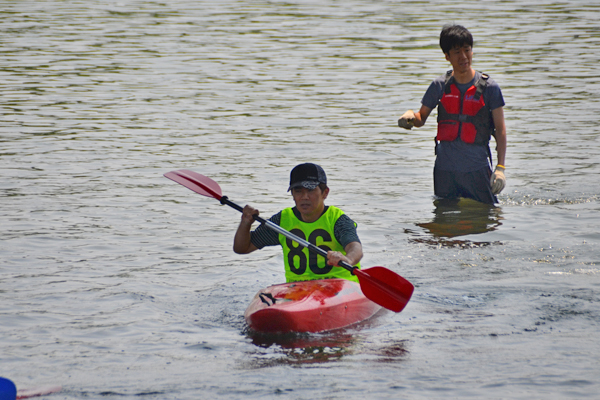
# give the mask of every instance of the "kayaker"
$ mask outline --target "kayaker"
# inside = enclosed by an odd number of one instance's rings
[[[443,28],[440,35],[440,46],[445,55],[446,60],[451,63],[452,69],[432,82],[425,94],[419,111],[408,110],[398,121],[399,126],[406,129],[423,126],[434,108],[438,106],[438,126],[436,139],[434,175],[434,193],[439,198],[471,198],[484,203],[493,204],[498,202],[496,195],[502,191],[506,182],[504,171],[507,139],[503,108],[505,104],[499,85],[487,75],[471,68],[473,52],[473,37],[465,27],[458,25],[448,25]],[[492,158],[489,144],[490,136],[495,136],[497,156],[497,165],[492,173],[490,162]]]
[[[251,232],[251,227],[254,221],[253,215],[258,215],[260,211],[247,204],[243,210],[240,224],[235,235],[233,249],[237,254],[247,254],[267,246],[282,245],[286,280],[288,282],[333,278],[341,278],[358,281],[348,270],[337,266],[339,262],[344,261],[351,265],[359,267],[363,255],[362,248],[356,229],[356,223],[337,207],[324,205],[329,192],[325,171],[318,165],[311,163],[304,163],[293,168],[290,174],[289,188],[296,206],[284,209],[269,219],[274,223],[315,245],[327,250],[327,260],[263,225]]]

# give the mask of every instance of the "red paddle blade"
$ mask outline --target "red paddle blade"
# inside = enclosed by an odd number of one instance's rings
[[[213,180],[201,174],[189,170],[181,169],[183,170],[172,171],[164,174],[164,176],[180,184],[197,193],[208,197],[212,197],[218,200],[222,199],[221,189],[219,185]]]
[[[384,267],[373,267],[365,269],[356,269],[353,271],[359,280],[363,294],[369,299],[385,308],[395,312],[402,311],[410,299],[414,290],[414,286],[410,282],[394,272]]]

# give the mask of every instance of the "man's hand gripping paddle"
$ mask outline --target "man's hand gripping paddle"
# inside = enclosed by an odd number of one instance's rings
[[[379,266],[361,270],[343,261],[339,265],[358,277],[362,292],[366,297],[385,308],[395,312],[402,311],[412,296],[414,287],[410,282],[391,270]],[[199,194],[219,200],[221,204],[225,204],[241,212],[243,208],[229,200],[226,196],[222,196],[220,187],[215,181],[201,174],[188,170],[178,170],[165,173],[164,176],[178,183]],[[255,215],[255,220],[312,251],[326,258],[328,252],[302,239],[272,222]]]

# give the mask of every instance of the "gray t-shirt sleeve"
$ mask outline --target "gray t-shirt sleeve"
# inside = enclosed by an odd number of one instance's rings
[[[490,110],[494,110],[500,107],[504,107],[505,103],[500,86],[491,78],[489,78],[487,87],[484,93],[484,101],[490,106]]]
[[[422,99],[421,104],[433,110],[437,107],[438,103],[442,96],[445,82],[445,75],[442,75],[434,80],[430,85],[427,90]]]
[[[339,243],[345,248],[349,243],[354,242],[361,242],[358,236],[355,222],[344,213],[336,222],[334,226],[334,235]]]
[[[251,232],[251,243],[259,249],[261,249],[266,246],[274,246],[280,244],[279,239],[279,234],[274,230],[269,228],[263,224],[262,224],[255,229],[255,230]],[[280,212],[272,216],[269,220],[278,225],[280,225],[281,217],[281,210]]]

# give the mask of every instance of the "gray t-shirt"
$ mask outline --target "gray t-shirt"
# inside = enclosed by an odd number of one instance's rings
[[[490,166],[488,158],[489,154],[489,146],[474,145],[466,143],[461,140],[455,140],[453,141],[440,141],[437,146],[437,155],[435,163],[435,167],[441,170],[460,172],[470,172],[477,171]],[[443,95],[445,87],[446,74],[434,79],[422,99],[422,104],[428,108],[435,109]],[[505,105],[501,90],[498,84],[490,77],[487,82],[487,86],[483,94],[485,104],[489,106],[491,111]],[[475,77],[471,82],[464,84],[455,84],[462,94],[475,83],[481,76],[481,72],[476,71]]]

